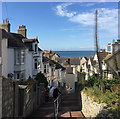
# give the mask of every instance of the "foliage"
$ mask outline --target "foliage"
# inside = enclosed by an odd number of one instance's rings
[[[47,79],[44,75],[44,74],[40,72],[40,73],[37,74],[35,78],[35,80],[39,83],[37,84],[44,83],[45,87],[48,85]]]
[[[95,75],[92,76],[87,78],[89,79],[83,82],[85,83],[80,84],[78,85],[82,87],[80,91],[82,91],[83,89],[84,94],[85,92],[87,96],[88,95],[94,99],[94,101],[98,102],[99,103],[106,103],[110,105],[115,111],[119,111],[120,105],[120,99],[119,101],[120,97],[119,80],[116,78],[111,79],[113,80],[104,79],[106,78],[102,79],[103,85],[102,84],[103,88],[103,93],[101,93],[101,80],[99,76]]]

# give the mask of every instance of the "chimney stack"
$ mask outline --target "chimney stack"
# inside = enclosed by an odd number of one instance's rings
[[[26,36],[27,30],[25,25],[21,25],[23,26],[19,26],[18,33],[24,36],[24,37],[28,37]]]
[[[0,24],[0,28],[6,30],[6,32],[10,32],[10,24],[8,20],[6,19],[2,21],[4,22]]]

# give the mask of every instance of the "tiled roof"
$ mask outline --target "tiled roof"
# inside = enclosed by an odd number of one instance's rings
[[[20,47],[18,48],[26,48],[26,47],[22,41],[22,39],[25,37],[20,34],[7,32],[5,30],[1,29],[0,30],[0,34],[2,34],[2,38],[4,38],[8,39],[8,47],[12,47],[16,48]]]
[[[36,38],[28,38],[30,39],[27,38],[23,38],[22,41],[25,42],[33,42],[37,41],[39,43],[38,39]]]

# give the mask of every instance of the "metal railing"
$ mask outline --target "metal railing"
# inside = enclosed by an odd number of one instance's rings
[[[61,93],[54,101],[54,115],[55,119],[57,119],[58,115],[59,108],[61,101],[62,97]]]

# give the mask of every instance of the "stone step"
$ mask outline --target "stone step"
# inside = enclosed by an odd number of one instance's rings
[[[83,114],[82,115],[81,111],[63,111],[62,113],[61,111],[60,117],[65,118],[69,117],[70,119],[70,117],[77,118],[77,119],[80,118],[84,119]]]

